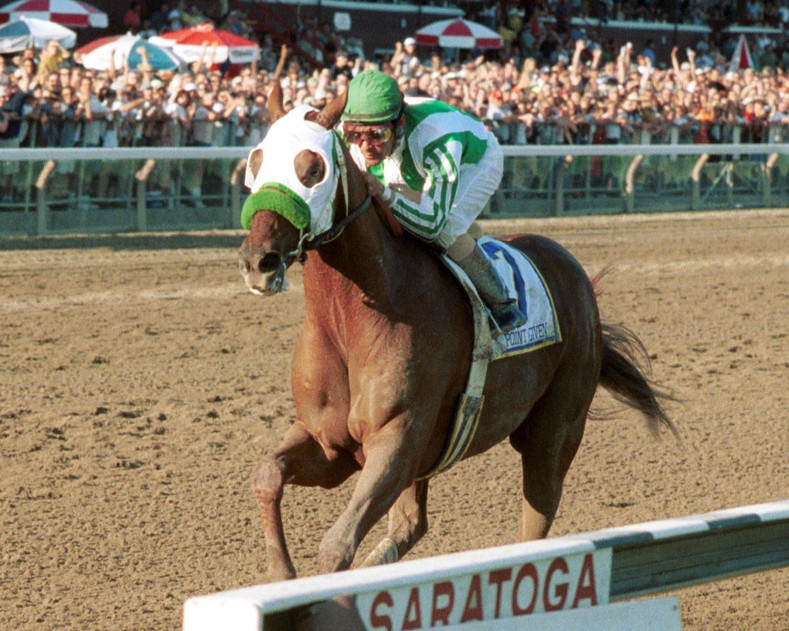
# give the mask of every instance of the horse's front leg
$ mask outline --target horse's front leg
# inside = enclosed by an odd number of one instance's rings
[[[325,488],[333,488],[347,479],[358,467],[353,459],[342,453],[327,454],[321,446],[306,430],[301,423],[297,422],[289,428],[277,450],[271,455],[264,458],[254,470],[251,477],[254,493],[260,509],[267,553],[269,579],[274,580],[284,580],[296,577],[296,571],[287,549],[281,514],[281,502],[285,483],[306,486],[321,486]]]
[[[408,432],[407,428],[415,425],[402,418],[392,420],[364,442],[365,462],[348,506],[324,537],[320,545],[318,559],[320,571],[326,573],[346,569],[351,566],[359,543],[380,518],[384,516],[401,493],[412,484],[417,473],[421,451],[419,441],[424,439],[415,432]]]

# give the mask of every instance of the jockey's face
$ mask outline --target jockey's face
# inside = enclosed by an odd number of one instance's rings
[[[359,124],[346,122],[344,126],[344,134],[348,142],[358,146],[365,160],[367,166],[375,166],[385,159],[392,152],[396,141],[393,123],[389,122],[382,124]]]

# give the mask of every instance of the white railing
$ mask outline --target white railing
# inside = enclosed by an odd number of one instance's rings
[[[547,625],[555,613],[572,611],[588,627],[596,614],[608,614],[612,602],[752,572],[789,566],[789,500],[680,518],[657,521],[508,546],[461,553],[262,585],[188,599],[184,608],[184,631],[253,630],[280,629],[283,613],[352,594],[363,628],[400,628],[397,624],[418,608],[426,629],[433,618],[449,623],[446,628],[472,631],[478,628],[515,629],[514,621],[530,615],[529,621]],[[472,593],[487,626],[458,623]],[[653,613],[676,607],[676,601],[656,600]],[[614,610],[613,618],[626,621],[628,608]],[[630,613],[636,616],[647,615],[644,610]],[[563,628],[577,628],[562,621]]]

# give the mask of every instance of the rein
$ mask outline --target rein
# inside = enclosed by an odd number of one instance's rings
[[[316,249],[325,243],[329,242],[338,237],[349,223],[355,219],[369,208],[372,202],[372,199],[368,194],[362,203],[356,208],[347,214],[339,221],[326,231],[309,240],[302,237],[299,244],[298,250],[300,259],[303,263],[303,258],[308,250]]]
[[[372,202],[372,198],[368,194],[359,206],[352,210],[348,211],[348,183],[347,166],[344,153],[341,149],[337,154],[337,159],[339,170],[339,178],[343,188],[343,199],[345,207],[345,213],[343,217],[326,231],[311,239],[307,239],[307,234],[303,229],[297,248],[292,254],[298,258],[299,262],[304,263],[307,251],[316,249],[322,245],[331,241],[338,237],[349,223],[368,210]],[[341,142],[335,130],[334,137],[336,142]]]

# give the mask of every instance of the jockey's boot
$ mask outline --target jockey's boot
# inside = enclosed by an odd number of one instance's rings
[[[484,253],[479,245],[475,244],[473,251],[466,257],[456,262],[466,273],[474,285],[483,301],[490,310],[497,324],[502,331],[512,330],[526,323],[526,317],[517,305],[517,300],[509,295],[503,280]]]

